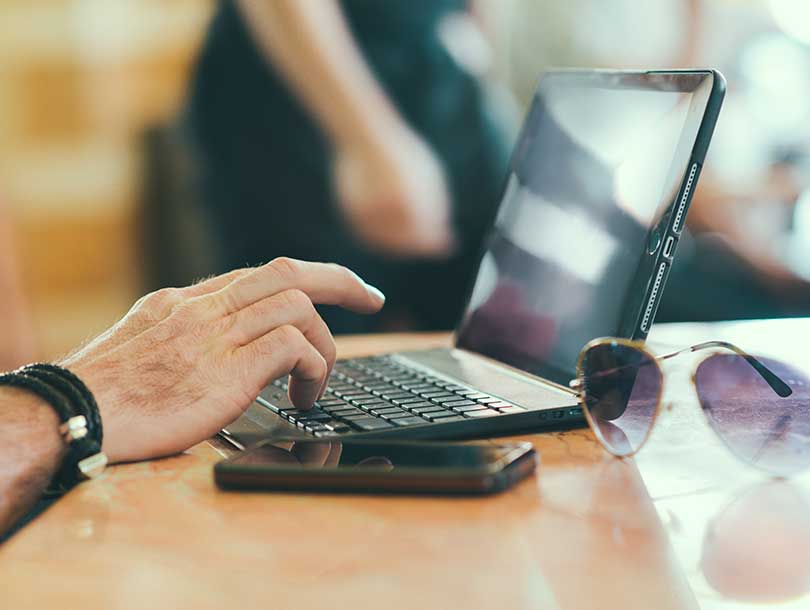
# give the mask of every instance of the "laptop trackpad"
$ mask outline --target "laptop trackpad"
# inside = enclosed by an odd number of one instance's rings
[[[437,373],[447,376],[481,391],[528,408],[541,409],[576,406],[577,400],[573,394],[539,380],[535,380],[463,351],[446,349],[433,349],[420,351],[398,353],[393,356],[412,366],[417,366],[428,369],[432,373]]]

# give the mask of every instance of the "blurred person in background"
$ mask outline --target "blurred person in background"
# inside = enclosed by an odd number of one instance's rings
[[[396,328],[447,329],[458,319],[486,229],[493,217],[508,159],[509,123],[491,102],[494,90],[484,81],[489,55],[488,42],[465,0],[416,0],[405,2],[370,2],[366,0],[323,0],[318,2],[229,0],[220,3],[198,63],[191,89],[188,125],[202,173],[203,198],[211,217],[223,270],[261,262],[282,254],[309,260],[332,260],[351,267],[388,295],[387,318],[354,319],[334,310],[323,312],[333,331],[356,332]]]
[[[17,263],[17,259],[10,218],[1,198],[0,200],[0,322],[2,330],[0,334],[0,371],[10,370],[35,359],[36,352],[34,334],[28,315]]]
[[[810,311],[810,263],[801,263],[810,259],[810,189],[802,213],[801,194],[809,186],[810,150],[810,51],[810,26],[804,46],[789,38],[778,23],[781,10],[804,11],[805,22],[810,23],[810,8],[792,0],[772,0],[765,6],[686,0],[667,0],[643,4],[630,0],[572,0],[564,4],[548,1],[509,0],[502,4],[501,30],[507,34],[498,47],[500,70],[521,101],[527,103],[533,91],[539,69],[556,66],[644,69],[711,66],[721,69],[728,78],[729,89],[705,167],[688,216],[688,230],[681,242],[657,317],[657,321],[710,320],[805,315]],[[796,14],[784,20],[790,29],[803,20]]]

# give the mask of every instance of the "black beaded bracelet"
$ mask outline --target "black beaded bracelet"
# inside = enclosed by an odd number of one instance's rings
[[[68,370],[51,364],[41,363],[35,363],[22,368],[26,376],[34,377],[54,387],[67,396],[70,401],[87,420],[88,435],[96,441],[99,447],[102,445],[103,435],[99,410],[96,402],[92,394],[84,383],[74,374]]]
[[[68,452],[59,471],[52,481],[51,489],[56,493],[63,493],[81,479],[94,477],[102,472],[107,463],[107,458],[101,450],[103,434],[100,416],[96,401],[87,387],[78,377],[66,369],[50,364],[36,363],[0,376],[0,385],[16,387],[30,391],[46,401],[56,411],[61,423],[59,431],[68,446]]]

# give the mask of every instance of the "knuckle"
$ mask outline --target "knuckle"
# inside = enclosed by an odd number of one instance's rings
[[[268,265],[273,270],[282,278],[292,282],[298,277],[301,269],[301,262],[288,257],[278,257],[271,261]]]
[[[283,292],[282,297],[287,307],[288,307],[297,312],[314,312],[315,310],[313,305],[306,293],[298,289],[291,289]]]
[[[306,340],[299,329],[292,325],[285,325],[278,327],[274,333],[275,337],[279,343],[282,350],[297,355],[303,342]]]
[[[197,297],[176,303],[171,312],[175,315],[190,320],[195,320],[203,317],[213,308],[213,304],[211,300],[204,297]]]
[[[284,368],[288,371],[292,369],[300,357],[305,339],[300,331],[295,327],[291,325],[285,325],[278,328],[272,332],[272,336],[273,340],[267,346],[268,354],[280,358],[283,363]]]
[[[182,297],[180,289],[176,288],[162,288],[145,296],[138,302],[139,307],[153,313],[158,313],[172,308],[178,303],[182,301]]]
[[[321,355],[317,354],[315,358],[315,362],[317,367],[316,378],[318,379],[322,379],[326,376],[328,372],[329,366],[325,358]]]

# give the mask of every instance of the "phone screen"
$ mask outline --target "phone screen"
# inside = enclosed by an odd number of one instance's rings
[[[306,440],[302,441],[280,441],[264,442],[228,460],[230,465],[268,467],[312,469],[320,468],[385,471],[412,469],[446,469],[479,471],[501,463],[505,464],[530,450],[527,444],[500,445],[402,442],[387,442],[355,441],[347,442]]]

